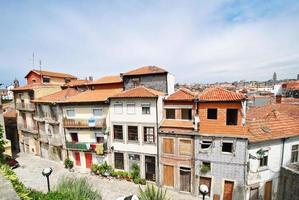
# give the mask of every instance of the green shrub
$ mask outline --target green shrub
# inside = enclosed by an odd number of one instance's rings
[[[5,150],[4,146],[6,143],[3,138],[3,129],[1,125],[0,126],[0,164],[3,163],[4,163],[4,154]]]
[[[92,187],[88,182],[86,178],[63,177],[55,188],[55,191],[62,194],[66,194],[68,195],[68,199],[77,200],[100,200],[102,199],[100,193],[96,190],[92,189]]]
[[[66,158],[64,162],[65,168],[72,169],[73,167],[73,161],[68,158]]]
[[[118,176],[117,172],[113,170],[111,173],[112,178],[113,177],[117,177]]]
[[[139,177],[138,177],[134,179],[133,178],[133,182],[136,184],[146,185],[146,180]]]
[[[138,196],[139,200],[169,200],[169,198],[167,196],[167,190],[163,190],[163,189],[159,187],[158,190],[156,186],[152,185],[151,186],[147,185],[145,189],[143,191],[139,186],[139,192]]]
[[[103,175],[106,173],[112,174],[111,173],[113,170],[112,166],[108,165],[106,161],[101,165],[99,166],[99,170],[102,176]]]
[[[93,173],[98,175],[99,173],[99,165],[95,164],[92,164],[91,169],[91,170]]]
[[[40,192],[36,191],[31,191],[30,195],[29,195],[32,200],[68,200],[70,195],[70,193],[62,193],[55,191],[50,192],[45,194],[45,193]]]
[[[140,176],[140,168],[138,164],[134,163],[133,163],[131,167],[131,174],[133,179],[139,178]]]
[[[30,200],[31,198],[29,197],[30,191],[25,187],[23,183],[20,182],[17,176],[13,170],[8,166],[3,164],[3,165],[0,166],[0,173],[6,178],[11,181],[13,187],[20,198],[20,199],[25,200]]]

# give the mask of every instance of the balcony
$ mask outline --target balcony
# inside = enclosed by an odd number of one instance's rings
[[[32,126],[19,126],[18,128],[24,132],[30,133],[33,134],[38,134],[38,129],[36,127]]]
[[[91,151],[95,151],[95,147],[96,143],[79,142],[75,143],[74,142],[66,141],[66,148],[69,149],[74,150]],[[103,148],[104,152],[107,152],[107,142],[104,142],[103,144]]]
[[[16,109],[18,110],[27,111],[31,111],[31,112],[35,111],[35,107],[33,103],[16,103]]]
[[[70,119],[64,118],[63,120],[63,124],[65,128],[104,128],[106,124],[105,121],[107,119],[103,118],[105,119]]]
[[[60,137],[56,136],[52,136],[54,135],[50,136],[49,143],[50,145],[60,147],[58,146],[62,146],[63,142],[62,144],[62,139]]]

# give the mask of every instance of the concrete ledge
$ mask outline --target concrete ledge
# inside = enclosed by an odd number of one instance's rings
[[[12,185],[11,182],[1,175],[0,176],[0,188],[1,200],[20,200],[20,199],[17,194]]]

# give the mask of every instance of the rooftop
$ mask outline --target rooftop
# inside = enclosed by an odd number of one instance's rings
[[[33,72],[39,75],[42,75],[51,77],[66,78],[76,79],[78,77],[72,76],[74,75],[64,73],[56,72],[42,70],[38,70],[34,69],[30,71],[25,77],[26,79],[28,75],[32,72]]]
[[[165,93],[152,89],[144,87],[145,86],[140,86],[138,87],[123,91],[112,96],[110,97],[113,98],[155,98],[159,96],[164,96],[165,94]]]
[[[72,80],[69,82],[63,85],[63,87],[73,87],[87,85],[87,84],[93,82],[88,80],[82,79],[84,80],[80,79],[77,79],[79,80]]]
[[[179,89],[175,92],[167,97],[166,100],[169,101],[193,101],[197,96],[197,94],[193,92],[188,89],[184,88],[181,88]]]
[[[202,102],[219,102],[236,101],[242,101],[246,99],[245,95],[244,95],[240,93],[229,91],[219,87],[215,87],[213,88],[209,88],[203,91],[199,96],[199,100]]]
[[[66,100],[70,97],[79,94],[79,91],[75,89],[71,88],[67,88],[67,89],[62,90],[58,92],[45,96],[42,97],[35,100],[32,100],[32,102],[49,103],[62,102]]]
[[[39,88],[54,87],[54,86],[58,87],[62,86],[59,84],[43,83],[32,83],[34,84],[29,84],[22,86],[12,89],[12,91],[24,91],[37,89]]]
[[[120,76],[118,75],[114,75],[116,76],[104,76],[99,79],[92,82],[92,84],[106,84],[117,83],[121,83],[123,82]]]
[[[159,67],[155,66],[144,66],[146,67],[142,67],[134,70],[131,70],[131,71],[121,74],[125,76],[136,75],[141,75],[152,74],[156,74],[167,73],[167,71]]]

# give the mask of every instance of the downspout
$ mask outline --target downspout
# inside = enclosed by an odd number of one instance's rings
[[[158,115],[158,105],[159,95],[156,99],[156,119],[157,135],[157,178],[158,176],[157,181],[157,185],[160,186],[160,173],[159,168],[160,170],[159,165],[159,145],[160,147],[159,140],[159,130]]]
[[[281,163],[281,168],[283,165],[284,155],[285,141],[287,138],[284,138],[282,139],[283,143],[282,150]]]
[[[63,125],[64,139],[65,139],[64,143],[67,155],[68,160],[69,158],[69,152],[66,146],[66,140],[67,142],[66,137],[66,127],[65,129],[64,124],[61,125]],[[62,123],[64,123],[64,115],[63,110],[61,106],[59,106],[61,110],[62,116]]]

